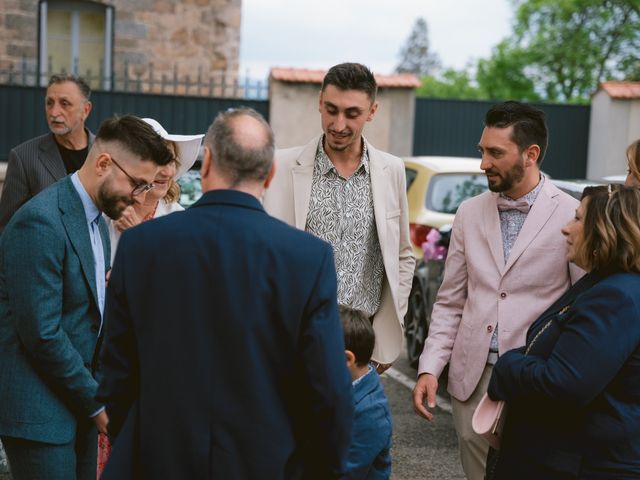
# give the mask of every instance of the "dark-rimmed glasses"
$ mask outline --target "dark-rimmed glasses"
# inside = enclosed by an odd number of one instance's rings
[[[139,182],[135,179],[128,173],[126,171],[122,166],[120,166],[118,162],[110,154],[110,157],[113,162],[130,180],[134,186],[130,196],[134,197],[147,192],[153,188],[154,188],[154,183],[149,183]]]

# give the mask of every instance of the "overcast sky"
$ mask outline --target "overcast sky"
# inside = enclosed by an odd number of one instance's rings
[[[255,78],[267,78],[270,67],[325,68],[346,61],[355,61],[366,64],[376,73],[392,73],[398,61],[399,52],[409,35],[416,19],[421,16],[427,20],[431,47],[439,56],[445,67],[463,68],[470,60],[488,56],[494,46],[511,32],[512,10],[509,0],[242,0],[242,29],[241,34],[240,73]]]

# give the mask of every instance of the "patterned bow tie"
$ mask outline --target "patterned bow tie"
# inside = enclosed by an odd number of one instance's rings
[[[523,200],[511,200],[507,198],[502,196],[498,196],[497,201],[497,205],[498,211],[518,210],[524,213],[529,213],[531,206],[527,201]]]

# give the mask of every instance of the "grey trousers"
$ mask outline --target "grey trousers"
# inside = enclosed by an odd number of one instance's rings
[[[461,461],[463,469],[468,480],[483,480],[485,476],[486,461],[489,448],[489,444],[481,437],[474,432],[471,425],[472,416],[481,398],[487,390],[493,367],[492,365],[486,365],[477,387],[467,401],[462,402],[452,397],[452,409],[454,424],[458,438]]]
[[[4,436],[1,437],[9,463],[12,480],[96,480],[97,472],[97,432],[93,423],[87,423],[77,430],[76,438],[67,444],[55,445],[17,438]]]

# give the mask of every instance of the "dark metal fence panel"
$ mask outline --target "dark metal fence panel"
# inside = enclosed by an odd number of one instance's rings
[[[477,144],[482,133],[484,114],[496,101],[469,101],[417,98],[416,105],[413,155],[434,155],[478,157]],[[550,134],[549,148],[542,166],[543,170],[554,178],[584,178],[586,171],[589,134],[590,106],[543,104],[532,104],[545,112]]]
[[[0,160],[7,160],[10,149],[28,139],[42,134],[48,131],[44,109],[44,89],[31,87],[7,87],[0,84]]]
[[[152,117],[159,121],[170,133],[185,134],[204,133],[218,113],[228,108],[243,106],[254,108],[268,119],[269,103],[265,100],[258,100],[159,95],[118,92],[109,92],[99,91],[93,93],[91,97],[93,109],[86,123],[87,127],[95,132],[101,121],[115,114],[132,114],[142,117]],[[44,109],[45,88],[8,85],[0,85],[0,161],[6,161],[11,148],[31,138],[48,132]]]
[[[177,64],[173,66],[172,74],[168,75],[166,70],[162,73],[156,73],[153,63],[142,65],[138,64],[132,65],[125,62],[119,70],[108,75],[103,72],[78,71],[77,66],[73,69],[74,73],[81,76],[90,86],[93,91],[112,91],[183,96],[190,96],[224,98],[247,98],[261,100],[268,99],[268,81],[244,77],[225,71],[205,71],[200,67],[195,75],[179,74]],[[0,84],[28,86],[46,86],[52,73],[66,73],[51,71],[51,64],[48,72],[41,72],[36,70],[37,65],[23,57],[21,62],[9,65],[0,69]]]

